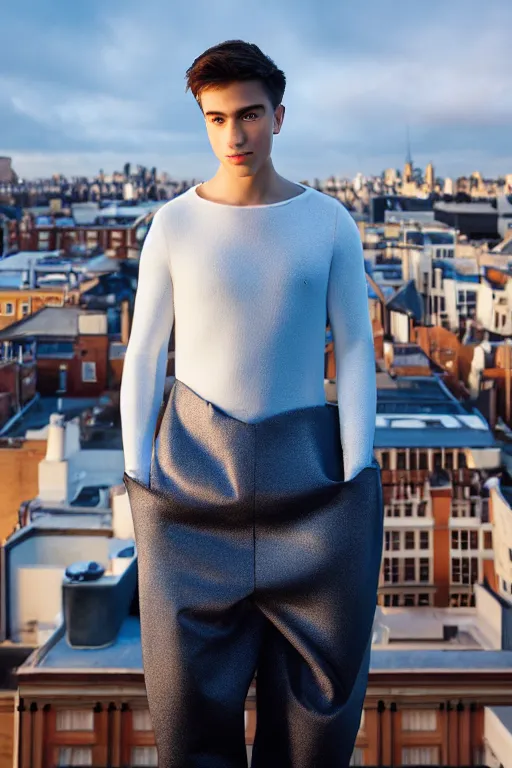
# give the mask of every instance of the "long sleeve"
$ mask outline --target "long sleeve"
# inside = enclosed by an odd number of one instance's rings
[[[327,307],[332,331],[336,363],[336,387],[340,421],[340,433],[343,455],[345,480],[349,480],[372,461],[376,414],[376,378],[372,328],[368,305],[367,284],[365,274],[363,249],[357,225],[347,210],[340,204],[338,209],[334,237],[332,260],[327,293]]]
[[[174,305],[168,246],[164,229],[165,225],[162,208],[154,216],[140,255],[138,281],[135,299],[131,332],[125,356],[120,393],[120,411],[125,469],[126,473],[144,483],[149,484],[150,467],[153,437],[164,390],[167,361],[168,344],[174,321]]]

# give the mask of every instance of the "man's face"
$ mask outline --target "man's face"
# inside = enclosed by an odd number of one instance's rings
[[[202,91],[200,99],[209,139],[216,157],[229,173],[239,176],[253,175],[267,160],[271,153],[274,133],[279,133],[284,115],[284,105],[279,105],[275,111],[260,81],[254,80],[234,83],[216,88],[211,87]],[[240,161],[231,160],[227,157],[234,154],[246,152],[250,153]]]

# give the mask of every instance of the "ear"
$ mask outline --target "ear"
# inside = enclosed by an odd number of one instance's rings
[[[279,134],[283,122],[285,111],[285,107],[283,104],[279,104],[274,113],[274,127],[273,134]]]

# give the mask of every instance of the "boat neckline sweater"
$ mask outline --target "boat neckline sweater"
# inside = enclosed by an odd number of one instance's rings
[[[130,336],[125,355],[120,394],[121,419],[125,472],[148,485],[155,427],[163,398],[171,330],[175,329],[175,376],[199,395],[232,417],[251,423],[284,411],[325,403],[324,377],[326,320],[330,321],[336,361],[336,385],[345,480],[349,480],[372,461],[376,414],[376,372],[364,257],[358,226],[346,208],[336,198],[303,184],[304,192],[279,202],[249,206],[218,203],[198,196],[199,183],[162,205],[154,215],[142,248]]]

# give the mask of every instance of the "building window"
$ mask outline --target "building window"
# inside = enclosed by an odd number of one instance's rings
[[[429,582],[429,567],[430,563],[429,558],[420,558],[419,565],[419,582]]]
[[[402,730],[407,731],[435,731],[437,728],[437,711],[428,709],[426,710],[404,709],[402,712]]]
[[[132,731],[152,731],[153,729],[149,711],[148,709],[134,709],[132,712]]]
[[[397,593],[396,594],[387,594],[383,596],[383,603],[385,607],[400,607],[400,599],[401,595]]]
[[[415,581],[416,577],[416,562],[414,558],[405,558],[404,567],[405,565],[404,572],[404,581]]]
[[[476,603],[475,596],[474,592],[468,593],[470,592],[458,593],[455,592],[450,594],[450,607],[475,607]]]
[[[97,382],[96,371],[96,361],[82,361],[82,382]]]
[[[426,513],[427,503],[426,501],[422,501],[418,504],[417,511],[417,516],[420,517],[426,517]]]
[[[92,710],[86,709],[67,710],[57,710],[56,715],[56,731],[74,731],[85,730],[94,731],[94,714]]]
[[[58,761],[58,765],[65,766],[93,766],[92,755],[92,750],[90,747],[80,746],[69,746],[65,747],[60,747],[58,752],[59,756]]]
[[[454,529],[451,534],[452,549],[471,550],[479,550],[478,535],[478,530],[470,530],[464,529],[460,530]]]
[[[474,583],[478,580],[478,557],[464,557],[460,558],[454,557],[451,563],[451,569],[452,583],[470,585]]]
[[[383,574],[385,583],[398,583],[399,579],[399,558],[384,558],[383,565]]]
[[[74,354],[74,347],[73,342],[47,341],[37,341],[37,358],[55,358],[59,359],[66,358],[73,358]]]
[[[402,747],[402,765],[439,765],[440,761],[439,756],[439,747],[435,746],[426,746],[422,747]]]
[[[158,759],[156,747],[152,746],[139,746],[131,748],[131,759],[130,764],[134,766],[148,766],[154,768],[158,767]]]

